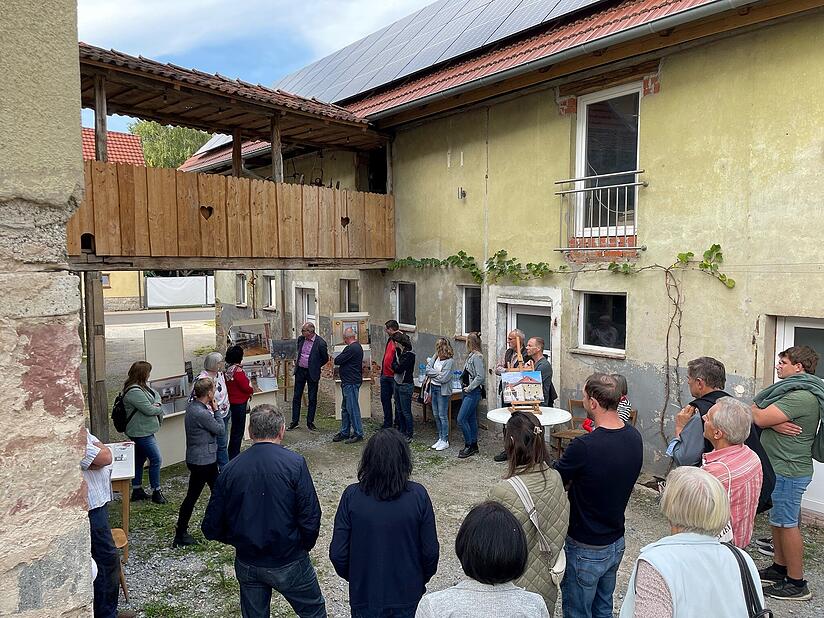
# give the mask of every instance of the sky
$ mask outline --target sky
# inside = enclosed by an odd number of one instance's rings
[[[94,45],[177,65],[270,86],[282,77],[433,2],[428,0],[120,0],[78,0],[78,40]],[[120,116],[109,116],[108,130],[127,132],[130,119]],[[83,110],[82,126],[93,127],[94,117],[92,110]]]

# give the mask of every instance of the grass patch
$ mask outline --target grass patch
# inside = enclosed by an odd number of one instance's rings
[[[197,357],[201,357],[216,351],[215,345],[205,345],[194,349],[193,356]]]
[[[142,611],[147,618],[190,618],[191,612],[188,608],[174,606],[162,601],[151,601],[142,606]]]

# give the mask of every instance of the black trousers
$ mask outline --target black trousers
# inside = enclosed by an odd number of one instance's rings
[[[230,409],[231,425],[228,446],[228,456],[230,460],[239,454],[245,430],[247,412],[248,410],[248,402],[241,404],[230,404]]]
[[[395,393],[395,387],[396,383],[394,377],[381,375],[380,380],[380,397],[383,413],[383,428],[393,427],[393,410],[392,406]]]
[[[316,412],[319,381],[313,381],[309,376],[309,372],[307,368],[296,366],[295,373],[294,389],[292,405],[292,424],[298,424],[300,419],[301,402],[304,389],[308,385],[308,401],[307,424],[314,424],[314,420]]]
[[[194,507],[203,490],[204,486],[208,484],[211,491],[218,476],[218,467],[216,462],[206,465],[197,465],[187,463],[187,467],[190,471],[189,483],[186,495],[181,505],[177,525],[177,531],[181,534],[187,530]]]
[[[106,505],[88,511],[91,537],[91,554],[98,567],[98,573],[93,583],[94,596],[93,601],[95,618],[115,618],[117,612],[119,589],[120,558],[114,543],[108,519],[108,509]]]

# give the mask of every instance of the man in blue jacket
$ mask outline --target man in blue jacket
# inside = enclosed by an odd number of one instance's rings
[[[253,445],[230,462],[220,474],[214,487],[201,528],[206,538],[232,545],[236,550],[235,570],[240,587],[241,608],[244,618],[268,617],[272,589],[282,594],[300,618],[323,618],[327,616],[324,600],[308,552],[315,546],[319,533],[321,510],[310,473],[304,457],[281,446],[285,423],[283,415],[272,405],[263,404],[254,408],[250,416],[249,432]]]
[[[318,388],[321,375],[321,368],[329,361],[327,342],[315,333],[315,325],[307,321],[301,328],[301,334],[297,340],[296,360],[294,376],[295,380],[293,392],[291,423],[287,430],[295,429],[299,424],[301,404],[304,389],[308,384],[308,399],[307,426],[310,431],[317,431],[314,421],[317,405]]]
[[[334,358],[334,363],[339,369],[342,392],[341,429],[333,438],[334,442],[345,441],[346,444],[352,444],[363,440],[363,431],[359,401],[359,390],[362,384],[363,368],[363,348],[357,340],[357,336],[352,328],[346,328],[343,333],[344,342],[348,345]],[[350,437],[350,426],[352,434]]]

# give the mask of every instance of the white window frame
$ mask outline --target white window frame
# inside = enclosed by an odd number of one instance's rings
[[[415,282],[401,281],[396,281],[395,284],[396,291],[395,318],[398,322],[401,330],[415,330],[417,325],[406,322],[402,322],[400,318],[401,297],[401,286],[408,285],[413,286],[414,292],[415,318],[415,322],[417,322],[417,286]]]
[[[545,316],[552,324],[552,308],[551,304],[531,304],[534,301],[529,301],[530,304],[523,303],[512,303],[508,301],[512,304],[507,304],[507,328],[504,334],[504,339],[513,330],[517,328],[517,314],[523,314],[535,316]],[[551,341],[545,341],[544,355],[552,362],[552,350]],[[524,348],[528,340],[522,342]],[[550,336],[552,336],[552,329],[550,325]],[[505,339],[504,346],[508,345]]]
[[[467,304],[466,291],[469,289],[474,289],[481,290],[481,286],[471,285],[459,285],[459,294],[460,304],[459,308],[460,324],[459,330],[461,336],[465,336],[472,332],[467,330],[466,318],[467,314],[466,310]],[[479,300],[479,313],[482,309],[483,301],[481,297]],[[481,318],[481,329],[483,325]]]
[[[101,279],[101,287],[104,289],[111,289],[111,273],[101,273],[100,277]]]
[[[235,305],[238,307],[247,307],[248,299],[248,281],[246,273],[236,273],[235,282]]]
[[[634,82],[579,97],[577,101],[577,122],[576,141],[575,178],[590,176],[586,169],[586,156],[587,118],[586,108],[590,104],[635,93],[639,93],[639,112],[635,170],[639,169],[640,155],[640,133],[641,129],[640,114],[640,102],[643,95],[643,82]],[[638,201],[638,187],[633,187],[635,198],[634,221],[632,226],[585,227],[585,202],[586,192],[576,193],[576,237],[625,236],[633,236],[637,227]],[[574,184],[576,189],[580,190],[585,188],[585,181],[579,181]]]
[[[341,312],[350,312],[349,306],[351,298],[350,297],[350,282],[354,281],[357,285],[357,308],[355,311],[360,311],[360,280],[351,278],[341,278],[339,281],[339,299],[342,291],[343,293],[344,301],[340,309]]]
[[[276,296],[276,291],[274,288],[276,287],[277,277],[273,275],[263,275],[264,285],[264,310],[274,311],[277,309]]]
[[[581,291],[579,299],[578,316],[578,349],[583,350],[603,353],[610,355],[625,355],[627,342],[626,338],[627,324],[624,325],[625,337],[624,348],[616,348],[586,344],[584,342],[586,323],[586,315],[585,308],[587,295],[618,296],[624,297],[628,306],[628,294],[620,292],[586,291]],[[626,320],[629,320],[627,315]]]

